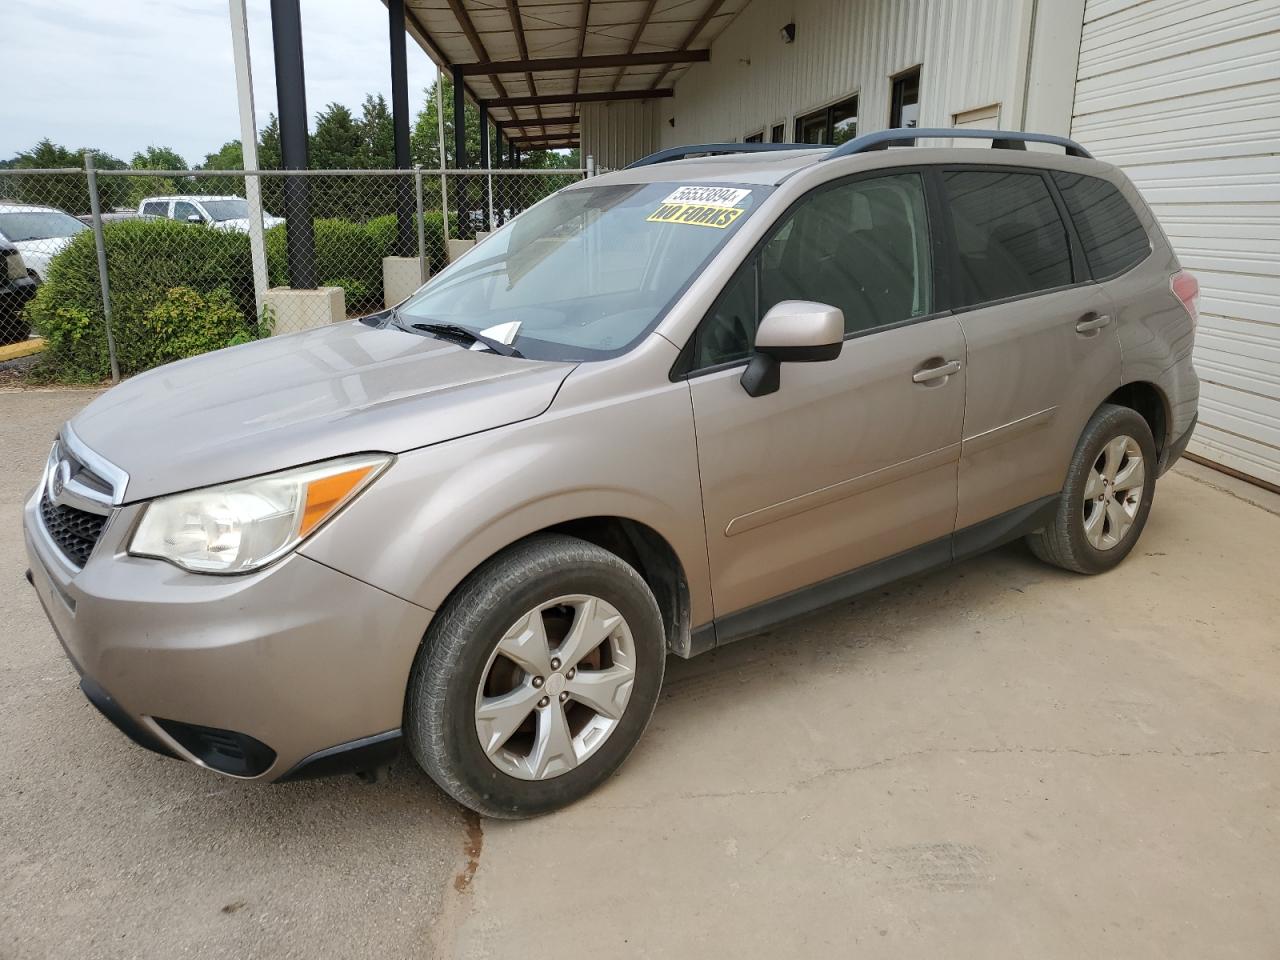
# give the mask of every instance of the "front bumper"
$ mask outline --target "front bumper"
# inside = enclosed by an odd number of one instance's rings
[[[255,574],[228,578],[190,574],[164,562],[127,556],[123,543],[141,508],[127,505],[116,510],[83,569],[76,570],[43,532],[37,490],[24,509],[24,534],[32,584],[90,699],[125,734],[143,746],[240,778],[273,781],[387,761],[398,745],[405,691],[413,660],[432,613],[296,553]]]

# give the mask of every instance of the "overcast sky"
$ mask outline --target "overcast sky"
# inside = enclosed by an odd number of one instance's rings
[[[148,145],[170,146],[193,165],[239,134],[228,0],[0,0],[0,26],[7,93],[0,101],[0,158],[8,158],[47,137],[69,148],[94,147],[126,160]],[[357,111],[365,93],[390,93],[387,8],[378,0],[301,0],[307,104],[311,118],[331,100]],[[276,107],[269,0],[247,0],[258,129]],[[407,42],[411,108],[420,110],[423,88],[435,80],[435,67],[411,38]]]

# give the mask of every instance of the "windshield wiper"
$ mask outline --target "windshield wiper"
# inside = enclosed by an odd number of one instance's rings
[[[480,343],[499,355],[524,359],[523,355],[514,347],[484,334],[456,324],[440,323],[409,323],[411,329],[421,331],[443,339],[469,346],[476,343]],[[393,318],[403,324],[403,318],[397,313],[393,313]]]

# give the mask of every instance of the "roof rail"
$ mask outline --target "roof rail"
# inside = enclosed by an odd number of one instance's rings
[[[806,150],[822,149],[822,145],[794,143],[750,143],[713,143],[689,145],[665,149],[646,156],[627,165],[624,169],[628,169],[677,160],[696,155],[719,155],[790,150]]]
[[[914,145],[917,138],[942,138],[991,139],[993,149],[1026,150],[1026,142],[1047,143],[1064,147],[1068,156],[1092,159],[1092,155],[1082,146],[1070,138],[1056,135],[1017,131],[964,128],[894,128],[862,135],[843,144],[820,159],[824,161],[857,154],[869,151],[886,149],[892,144]]]

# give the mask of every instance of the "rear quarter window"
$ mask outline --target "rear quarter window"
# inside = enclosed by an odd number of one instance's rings
[[[1053,177],[1074,222],[1094,279],[1103,279],[1123,273],[1145,259],[1151,248],[1148,236],[1131,205],[1114,185],[1102,179],[1084,175],[1055,171]]]

